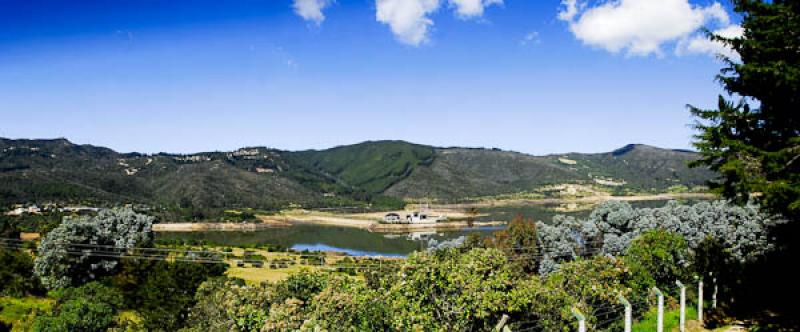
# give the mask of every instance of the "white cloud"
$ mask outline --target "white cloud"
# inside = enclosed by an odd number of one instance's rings
[[[503,4],[503,0],[376,0],[376,20],[388,25],[393,33],[399,41],[414,46],[418,46],[429,41],[429,34],[434,22],[429,16],[439,10],[442,4],[446,1],[453,10],[455,15],[462,19],[472,19],[482,17],[486,7]]]
[[[502,5],[504,0],[449,0],[450,5],[455,9],[457,16],[463,19],[467,19],[479,17],[482,17],[484,12],[485,8],[494,5]]]
[[[662,54],[662,45],[686,39],[704,25],[710,22],[717,22],[723,25],[729,25],[729,18],[723,7],[718,3],[703,7],[691,5],[688,0],[610,0],[594,6],[590,6],[578,0],[562,0],[562,9],[558,15],[559,19],[569,22],[569,30],[585,44],[602,48],[613,53],[624,51],[630,55]]]
[[[572,21],[575,16],[577,15],[578,11],[578,7],[577,0],[562,0],[561,3],[564,8],[558,14],[558,18],[565,21]]]
[[[693,54],[705,54],[713,56],[722,55],[734,61],[740,61],[740,56],[732,49],[720,42],[711,40],[704,34],[697,34],[686,40],[681,43],[676,50],[676,54],[681,55],[688,53]],[[712,32],[715,34],[725,38],[739,38],[744,36],[744,30],[741,26],[735,25],[730,25],[726,27]]]
[[[311,21],[318,25],[320,25],[324,21],[325,17],[322,11],[331,4],[332,0],[294,0],[293,7],[296,14],[300,16],[307,21]]]
[[[439,0],[376,0],[376,19],[380,22],[388,25],[397,38],[404,43],[416,46],[428,41],[428,33],[433,21],[427,16],[436,11],[440,5]]]
[[[520,46],[524,46],[536,44],[540,44],[541,43],[540,34],[536,31],[531,31],[523,37],[523,38],[520,42]]]

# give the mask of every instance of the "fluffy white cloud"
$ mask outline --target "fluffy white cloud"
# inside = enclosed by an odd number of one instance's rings
[[[332,0],[294,0],[293,7],[296,14],[297,14],[307,21],[311,21],[318,25],[320,25],[324,21],[325,17],[322,11],[331,4]]]
[[[578,0],[562,0],[562,9],[558,14],[559,19],[567,21],[571,32],[585,44],[602,48],[614,53],[624,51],[630,55],[662,54],[662,45],[686,39],[705,24],[713,21],[723,25],[729,25],[729,18],[723,7],[718,3],[703,7],[691,5],[688,0],[611,0],[592,6]]]
[[[412,45],[420,45],[428,40],[428,32],[433,22],[428,16],[439,8],[440,4],[439,0],[376,0],[376,19],[380,22],[388,25],[397,38],[402,42]]]
[[[409,45],[417,46],[429,41],[429,33],[434,23],[430,15],[439,10],[444,0],[376,0],[376,20],[388,25],[398,40]],[[482,17],[486,7],[503,4],[503,0],[447,0],[449,7],[453,9],[456,16],[462,19],[472,19]]]
[[[454,7],[455,10],[458,17],[465,19],[474,18],[483,16],[484,11],[486,7],[493,5],[502,5],[504,0],[449,0],[450,5]]]
[[[697,34],[687,40],[683,41],[676,50],[676,54],[681,55],[688,53],[695,54],[705,54],[713,56],[722,55],[734,61],[739,61],[740,59],[739,54],[721,42],[711,40],[706,36],[702,34]],[[739,38],[744,36],[744,29],[740,26],[736,25],[730,25],[726,27],[712,32],[724,38]]]

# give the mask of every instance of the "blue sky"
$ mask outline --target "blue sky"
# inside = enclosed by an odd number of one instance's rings
[[[0,0],[0,137],[23,138],[65,137],[75,142],[107,146],[123,152],[190,152],[233,149],[253,145],[290,149],[323,148],[367,140],[398,139],[440,146],[472,146],[495,147],[537,154],[574,151],[587,152],[607,151],[634,142],[674,148],[689,148],[692,132],[686,104],[712,107],[721,89],[713,79],[722,64],[712,56],[717,48],[698,37],[697,27],[736,30],[735,16],[724,2],[678,0],[625,0],[610,2],[503,0],[266,0],[212,1],[198,0],[78,1]]]

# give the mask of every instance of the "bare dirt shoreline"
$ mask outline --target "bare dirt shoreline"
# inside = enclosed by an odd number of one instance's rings
[[[538,205],[572,204],[598,204],[607,201],[626,201],[630,202],[639,201],[654,201],[665,200],[688,199],[696,199],[709,200],[719,197],[710,193],[666,193],[662,194],[623,196],[601,195],[573,198],[553,198],[531,199],[520,199],[488,200],[479,202],[436,205],[437,208],[444,209],[464,209],[472,207],[492,207],[515,206]]]
[[[465,229],[471,227],[465,222],[446,222],[426,224],[382,224],[378,222],[372,222],[356,221],[344,219],[340,221],[324,220],[315,220],[295,221],[278,225],[277,224],[255,223],[165,223],[153,225],[153,230],[157,232],[191,232],[214,231],[253,231],[269,229],[290,227],[295,224],[308,224],[358,228],[379,233],[400,233],[429,230],[454,230]],[[505,225],[504,221],[492,221],[488,222],[474,222],[472,227],[484,227]]]
[[[444,216],[455,220],[447,222],[424,224],[384,224],[379,221],[387,212],[355,213],[346,214],[304,210],[286,210],[275,216],[258,215],[259,223],[166,223],[153,225],[153,230],[159,232],[231,231],[251,231],[275,228],[291,227],[296,224],[328,225],[333,226],[358,228],[374,232],[387,233],[398,233],[420,231],[453,230],[466,229],[471,226],[464,220],[468,215],[463,211],[469,208],[501,207],[535,205],[580,204],[597,204],[608,200],[627,201],[641,201],[683,199],[712,199],[716,197],[712,194],[702,193],[684,193],[676,194],[667,193],[663,194],[629,196],[619,196],[603,195],[574,198],[519,199],[475,202],[471,203],[434,205],[426,212],[431,216]],[[472,226],[477,227],[497,226],[504,225],[505,221],[475,221]],[[392,211],[402,216],[410,211]]]

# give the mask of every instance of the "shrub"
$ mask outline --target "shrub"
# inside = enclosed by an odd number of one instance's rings
[[[388,309],[391,314],[391,324],[394,330],[431,330],[438,331],[487,330],[494,326],[506,310],[515,274],[514,270],[507,262],[507,258],[503,252],[497,249],[474,249],[462,255],[457,249],[445,249],[430,253],[413,253],[400,268],[397,280],[389,286],[385,295],[389,300]]]
[[[498,248],[504,251],[508,257],[516,262],[524,271],[529,273],[537,271],[539,263],[538,254],[538,240],[536,224],[533,220],[526,219],[521,215],[517,215],[508,225],[506,229],[494,233],[491,237],[486,239],[488,246]]]
[[[95,282],[91,282],[77,288],[66,288],[56,293],[57,300],[51,315],[40,316],[35,319],[33,326],[33,331],[56,332],[82,331],[91,332],[103,332],[114,326],[116,316],[123,303],[122,295],[114,289]]]
[[[274,298],[274,293],[270,286],[264,284],[253,286],[247,285],[241,280],[220,277],[208,280],[199,287],[195,296],[196,303],[189,312],[185,331],[228,331],[232,330],[241,332],[260,331],[266,321],[269,308]]]
[[[286,279],[279,282],[275,285],[276,298],[276,302],[282,303],[289,299],[296,299],[306,303],[326,287],[328,280],[328,276],[320,272],[313,272],[305,270],[291,275]]]
[[[368,288],[364,282],[353,278],[345,277],[334,277],[328,283],[327,287],[313,299],[310,310],[309,325],[332,331],[390,331],[389,318],[392,314],[386,308],[385,299],[376,291]]]
[[[653,286],[672,287],[677,280],[688,281],[691,276],[688,259],[688,247],[685,240],[677,234],[661,230],[650,231],[635,239],[627,250],[624,259],[637,279],[636,283],[639,287],[639,293],[645,292]]]

